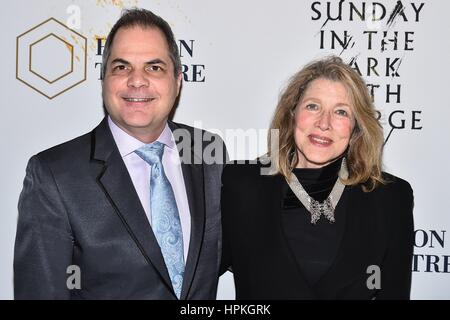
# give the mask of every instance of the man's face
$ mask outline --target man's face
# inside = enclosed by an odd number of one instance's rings
[[[174,66],[170,58],[166,39],[161,31],[156,28],[144,28],[138,26],[119,29],[115,36],[103,81],[103,101],[112,120],[127,133],[146,143],[154,142],[163,130],[169,114],[179,93],[181,81],[181,73],[175,78],[174,71]]]

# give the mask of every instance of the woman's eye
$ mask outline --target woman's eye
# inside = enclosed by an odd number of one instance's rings
[[[337,111],[336,109],[336,114],[340,115],[341,116],[346,116],[346,117],[348,116],[348,112],[347,111],[342,109],[338,109]]]
[[[307,104],[305,107],[305,109],[310,110],[316,110],[318,109],[318,105],[314,104]]]

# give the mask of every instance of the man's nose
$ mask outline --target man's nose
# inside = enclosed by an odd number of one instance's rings
[[[128,80],[128,86],[138,88],[143,87],[147,87],[149,86],[149,82],[148,78],[145,73],[145,71],[135,70],[133,70],[130,74]]]

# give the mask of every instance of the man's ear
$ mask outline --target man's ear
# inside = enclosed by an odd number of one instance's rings
[[[177,77],[176,82],[177,80],[177,97],[180,93],[181,86],[182,80],[182,73],[180,72]]]

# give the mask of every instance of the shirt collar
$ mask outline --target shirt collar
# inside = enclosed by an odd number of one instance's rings
[[[112,133],[114,139],[122,157],[125,157],[146,144],[130,135],[114,123],[108,114],[108,124]],[[161,134],[156,140],[162,143],[167,147],[171,149],[176,149],[176,144],[172,133],[166,121],[165,126]]]

